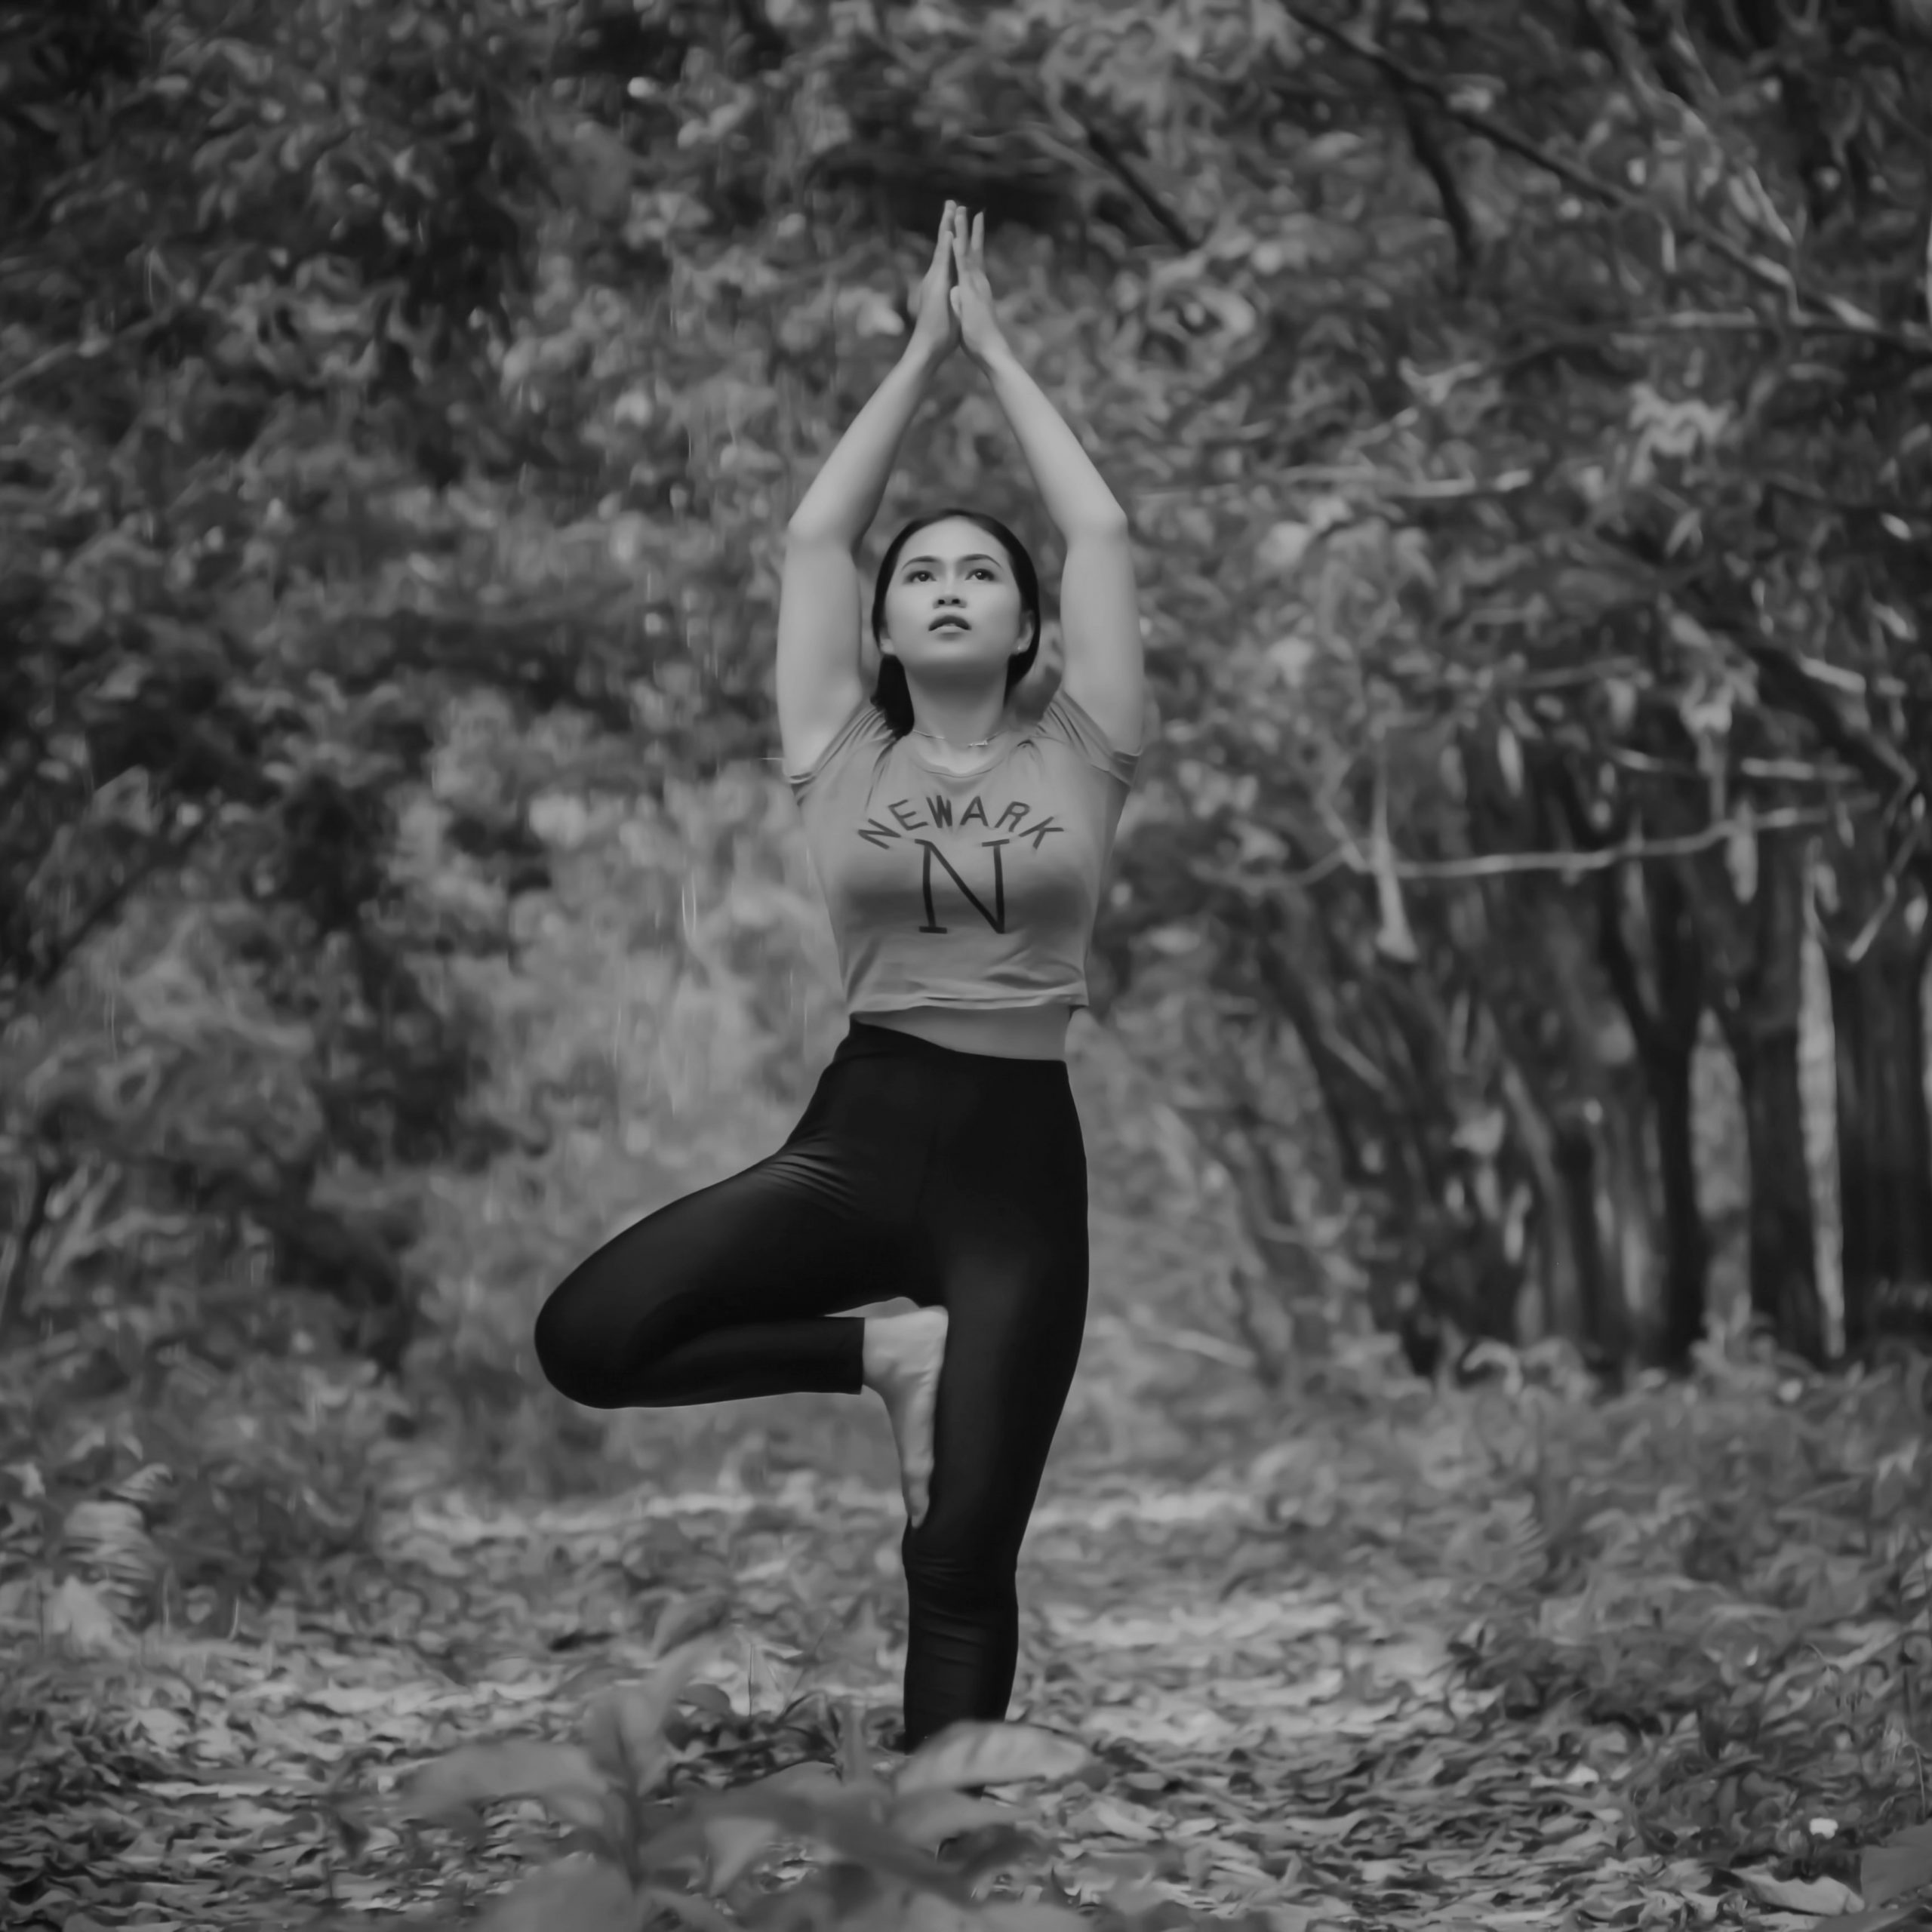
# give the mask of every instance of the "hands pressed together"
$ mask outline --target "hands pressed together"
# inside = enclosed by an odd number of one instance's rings
[[[928,379],[955,346],[961,346],[989,381],[1048,512],[1063,534],[1105,532],[1102,550],[1113,547],[1103,574],[1110,574],[1112,617],[1137,666],[1140,645],[1131,571],[1120,535],[1125,515],[1121,505],[1053,403],[1021,365],[999,326],[985,268],[983,213],[969,218],[964,206],[947,202],[931,265],[921,286],[912,337],[899,367],[911,365],[913,382],[901,386],[907,420]],[[1137,688],[1134,702],[1123,711],[1123,728],[1140,728]]]
[[[983,371],[1008,347],[995,313],[984,263],[984,213],[968,220],[964,207],[948,200],[941,222],[931,264],[921,285],[911,346],[937,365],[958,346]]]

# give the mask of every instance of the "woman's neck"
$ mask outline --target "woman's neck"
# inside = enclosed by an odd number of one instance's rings
[[[995,695],[912,693],[915,730],[952,749],[962,752],[992,740],[1006,726],[1008,710],[1007,694],[1002,690]]]

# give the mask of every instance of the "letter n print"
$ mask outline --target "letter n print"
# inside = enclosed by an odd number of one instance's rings
[[[944,869],[958,889],[994,932],[1004,933],[1004,880],[1001,848],[1006,840],[986,841],[992,848],[994,875],[994,907],[989,911],[932,841],[921,839],[918,841],[923,851],[922,885],[927,922],[918,930],[924,933],[941,934],[949,930],[937,921],[934,894],[933,869],[935,860]]]

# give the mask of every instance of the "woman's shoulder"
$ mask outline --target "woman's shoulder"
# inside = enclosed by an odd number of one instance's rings
[[[786,776],[795,797],[802,801],[809,792],[857,752],[866,749],[888,749],[897,739],[881,709],[869,694],[864,694],[824,746],[801,771],[786,771]]]
[[[1066,688],[1063,681],[1049,698],[1032,728],[1035,736],[1066,746],[1087,764],[1131,787],[1134,782],[1140,758],[1140,751],[1124,752],[1112,744],[1099,725]]]

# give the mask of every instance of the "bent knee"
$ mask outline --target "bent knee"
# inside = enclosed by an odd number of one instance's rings
[[[614,1351],[586,1335],[571,1319],[568,1300],[561,1288],[551,1294],[538,1312],[533,1329],[533,1344],[540,1369],[550,1385],[571,1401],[592,1408],[610,1409],[626,1405],[619,1384],[619,1364]]]

